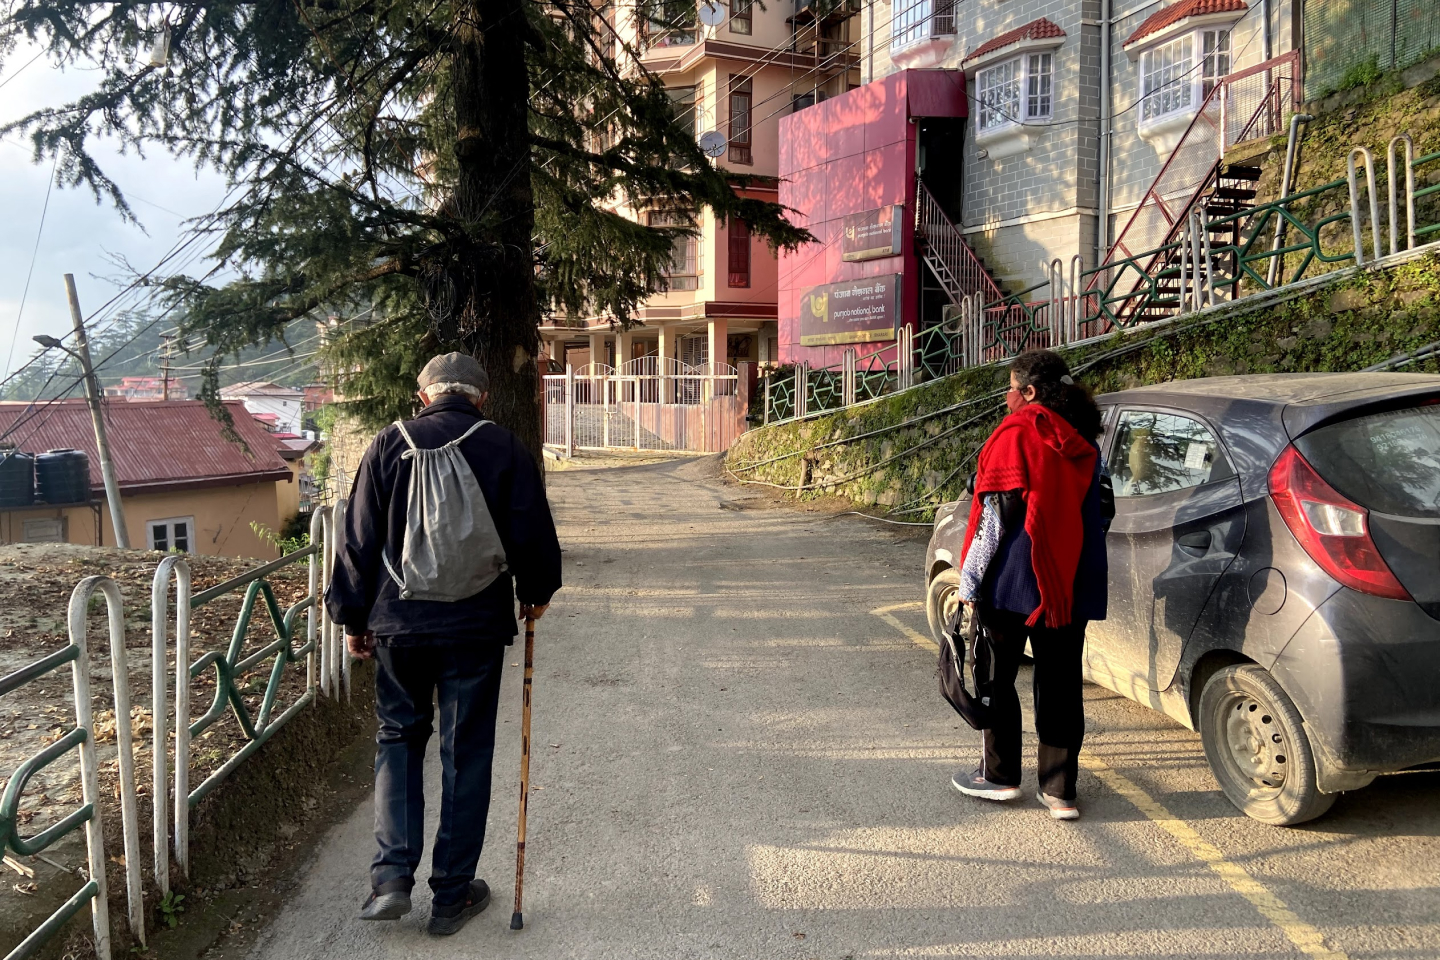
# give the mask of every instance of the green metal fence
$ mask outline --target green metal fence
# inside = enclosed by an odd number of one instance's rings
[[[22,763],[12,772],[0,802],[0,826],[4,850],[27,856],[39,854],[70,833],[83,830],[87,848],[88,878],[69,898],[6,956],[6,960],[20,960],[33,956],[87,905],[91,908],[98,960],[110,960],[111,950],[106,875],[107,851],[101,823],[95,732],[92,712],[87,614],[92,596],[101,593],[106,603],[113,680],[123,841],[130,930],[143,948],[145,942],[143,891],[140,872],[137,807],[122,599],[118,586],[109,577],[93,576],[82,580],[71,594],[68,613],[70,644],[0,680],[0,698],[65,666],[70,668],[74,698],[75,726]],[[82,805],[37,834],[24,838],[19,829],[20,805],[29,781],[41,770],[74,751],[79,752]]]
[[[1026,349],[1076,342],[1286,286],[1351,265],[1360,264],[1434,240],[1440,233],[1440,151],[1412,159],[1407,136],[1396,137],[1379,165],[1366,147],[1352,150],[1349,176],[1221,217],[1209,218],[1202,209],[1193,211],[1176,241],[1084,272],[1068,288],[1056,271],[1050,280],[967,311],[957,323],[925,331],[919,340],[918,367],[931,376],[950,369],[956,357],[965,358],[967,365],[1007,360]]]
[[[170,850],[182,872],[189,873],[189,811],[320,694],[349,697],[351,661],[344,649],[339,626],[328,619],[320,599],[332,573],[334,525],[343,519],[344,500],[312,516],[310,546],[192,595],[190,569],[183,556],[168,556],[158,564],[151,588],[152,660],[154,879],[162,894],[170,892]],[[101,825],[96,748],[88,661],[87,610],[95,593],[103,595],[107,609],[117,735],[119,792],[130,931],[143,949],[145,940],[135,764],[132,743],[128,664],[124,643],[125,617],[120,589],[111,578],[92,576],[79,582],[68,604],[70,645],[0,679],[0,698],[68,665],[71,670],[75,702],[75,726],[19,765],[10,777],[0,801],[0,848],[21,855],[36,855],[74,831],[85,831],[89,876],[75,893],[4,958],[20,960],[36,955],[85,905],[90,905],[98,960],[109,960],[112,954],[105,870],[108,859]],[[82,805],[32,837],[21,836],[19,811],[26,787],[39,771],[73,752],[79,751]],[[240,608],[226,650],[209,651],[191,662],[191,611],[225,596],[241,596]],[[228,714],[234,715],[246,743],[191,790],[192,741]],[[269,578],[280,569],[303,562],[308,566],[307,594],[282,611]],[[190,720],[191,683],[209,670],[215,673],[215,697],[197,719]],[[173,635],[175,656],[174,794],[169,785],[169,643]],[[283,680],[303,661],[305,673],[304,691],[289,704],[280,704]],[[246,650],[250,629],[257,619],[267,620],[274,638],[254,650]],[[256,704],[246,679],[254,675],[264,684]],[[173,582],[175,619],[170,619],[170,595]]]
[[[765,375],[763,390],[764,423],[772,423],[834,410],[879,397],[913,385],[914,338],[908,327],[898,331],[896,344],[860,356],[854,349],[847,350],[841,364],[813,369],[803,362],[783,372],[773,371]],[[886,353],[892,354],[888,361],[883,357]]]
[[[169,859],[162,853],[171,847],[165,797],[168,791],[162,767],[168,746],[166,654],[169,627],[166,602],[172,577],[175,582],[175,747],[173,852],[178,868],[189,875],[189,812],[298,713],[315,701],[317,691],[349,694],[349,658],[344,653],[338,628],[324,613],[321,598],[331,574],[333,526],[344,515],[344,499],[333,507],[315,511],[311,524],[311,545],[191,596],[189,567],[181,557],[166,558],[157,568],[152,589],[154,741],[157,761],[154,821],[156,879],[162,890],[169,888]],[[190,660],[190,615],[195,608],[244,591],[228,647]],[[236,719],[246,743],[192,790],[192,741],[228,714]],[[268,577],[284,568],[304,561],[308,566],[308,594],[282,611]],[[197,719],[190,720],[190,694],[193,681],[213,669],[216,689],[210,706]],[[288,667],[305,663],[305,692],[275,713]],[[249,632],[257,616],[268,619],[274,639],[255,650],[245,651]],[[247,703],[244,677],[267,673],[257,707]]]

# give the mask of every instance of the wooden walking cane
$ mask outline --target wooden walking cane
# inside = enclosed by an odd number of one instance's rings
[[[527,615],[525,623],[525,646],[522,709],[522,743],[515,888],[515,904],[509,929],[518,930],[523,929],[522,905],[524,865],[525,861],[526,821],[529,786],[529,775],[534,647],[534,618]]]

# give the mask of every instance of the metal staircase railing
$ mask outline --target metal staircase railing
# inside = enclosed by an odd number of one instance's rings
[[[1237,72],[1220,80],[1206,98],[1141,201],[1115,239],[1100,270],[1092,273],[1090,287],[1115,288],[1113,269],[1136,261],[1138,253],[1153,251],[1163,258],[1190,221],[1192,212],[1217,200],[1222,207],[1238,208],[1237,200],[1249,200],[1255,195],[1239,196],[1247,189],[1222,168],[1225,152],[1230,146],[1281,132],[1289,114],[1298,107],[1300,93],[1299,50]],[[1143,274],[1153,276],[1166,266],[1157,260],[1143,263]],[[1249,170],[1241,170],[1239,179],[1253,181]]]
[[[980,293],[987,302],[1002,297],[1003,292],[923,182],[917,182],[916,236],[921,242],[917,251],[940,283],[952,304],[959,306],[966,297]]]

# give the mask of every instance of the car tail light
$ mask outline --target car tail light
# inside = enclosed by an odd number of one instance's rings
[[[1306,553],[1328,573],[1344,585],[1364,593],[1399,600],[1411,600],[1411,596],[1386,564],[1368,531],[1368,511],[1343,496],[1326,482],[1293,446],[1288,446],[1280,455],[1269,474],[1269,490],[1278,512]]]

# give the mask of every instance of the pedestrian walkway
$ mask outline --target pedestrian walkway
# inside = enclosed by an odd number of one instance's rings
[[[1195,734],[1095,687],[1086,687],[1094,762],[1081,772],[1082,821],[1054,823],[1032,799],[999,806],[959,798],[947,785],[951,773],[974,762],[978,739],[938,697],[919,604],[924,540],[859,518],[803,513],[703,478],[707,462],[558,472],[549,481],[566,554],[565,587],[538,629],[533,760],[524,931],[509,931],[517,771],[520,650],[508,659],[490,833],[480,871],[495,891],[495,905],[456,937],[440,941],[424,934],[429,889],[417,886],[414,914],[393,924],[362,924],[354,918],[366,888],[373,816],[368,802],[332,831],[251,954],[255,960],[461,958],[723,958],[727,960],[959,957],[1433,957],[1440,953],[1434,866],[1440,859],[1433,777],[1384,780],[1308,830],[1278,830],[1242,818],[1214,789]],[[1297,945],[1296,930],[1322,937],[1307,950]],[[1207,863],[1212,850],[1234,874]]]

